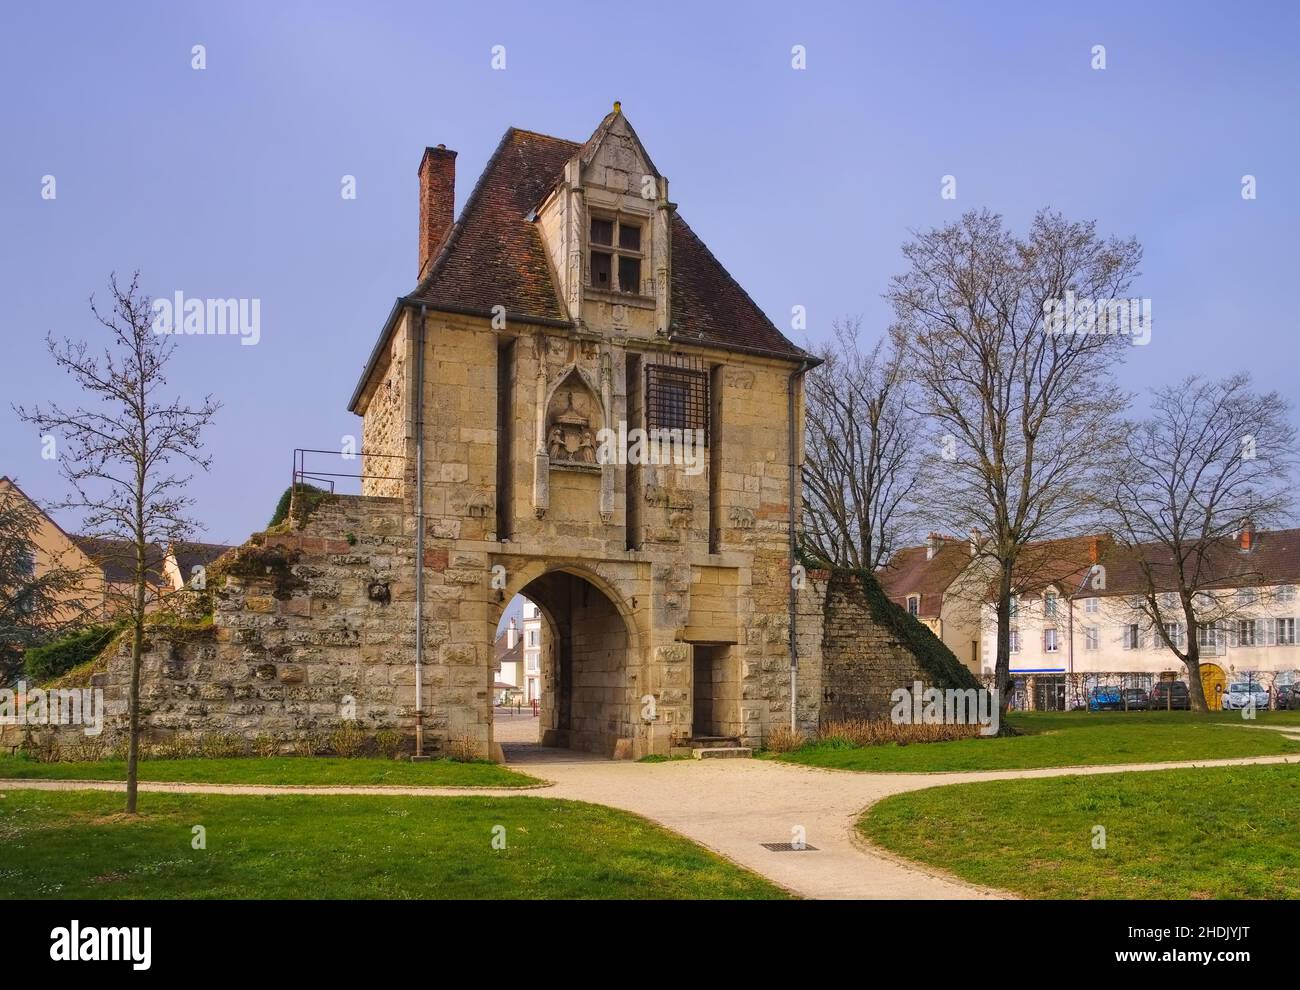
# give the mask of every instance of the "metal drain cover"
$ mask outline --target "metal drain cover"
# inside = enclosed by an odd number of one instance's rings
[[[797,846],[790,842],[773,842],[760,844],[769,851],[776,852],[813,851],[818,851],[816,847],[806,844],[801,846]]]

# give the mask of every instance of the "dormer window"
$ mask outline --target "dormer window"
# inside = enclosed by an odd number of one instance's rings
[[[593,288],[641,295],[642,239],[642,228],[639,223],[626,219],[592,217],[590,224],[590,283]]]

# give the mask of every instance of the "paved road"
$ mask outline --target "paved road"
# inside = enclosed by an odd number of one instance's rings
[[[893,794],[956,783],[1034,777],[1154,771],[1178,768],[1300,762],[1296,756],[1092,767],[925,774],[859,773],[818,769],[763,760],[691,760],[652,764],[617,761],[516,743],[504,745],[508,765],[552,783],[545,790],[327,786],[313,787],[140,783],[140,790],[150,792],[234,794],[353,794],[539,796],[588,801],[627,810],[650,818],[799,894],[811,898],[967,899],[1007,897],[1004,892],[974,887],[954,878],[904,862],[860,840],[853,825],[866,806]],[[77,789],[122,790],[121,782],[0,781],[0,789]],[[810,851],[769,852],[762,843],[788,843],[797,837],[798,826]]]

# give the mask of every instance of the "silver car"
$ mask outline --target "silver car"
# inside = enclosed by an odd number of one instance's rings
[[[1253,700],[1253,707],[1259,710],[1267,710],[1269,706],[1269,691],[1261,685],[1249,682],[1234,682],[1229,685],[1228,691],[1223,695],[1222,706],[1223,710],[1240,710],[1251,707]]]

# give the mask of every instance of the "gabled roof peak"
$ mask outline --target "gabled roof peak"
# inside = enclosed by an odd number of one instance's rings
[[[662,177],[630,122],[623,113],[620,101],[615,101],[612,110],[605,116],[592,134],[579,150],[580,163],[585,168],[593,161],[607,137],[617,124],[623,128],[632,141],[651,175],[658,179]]]

